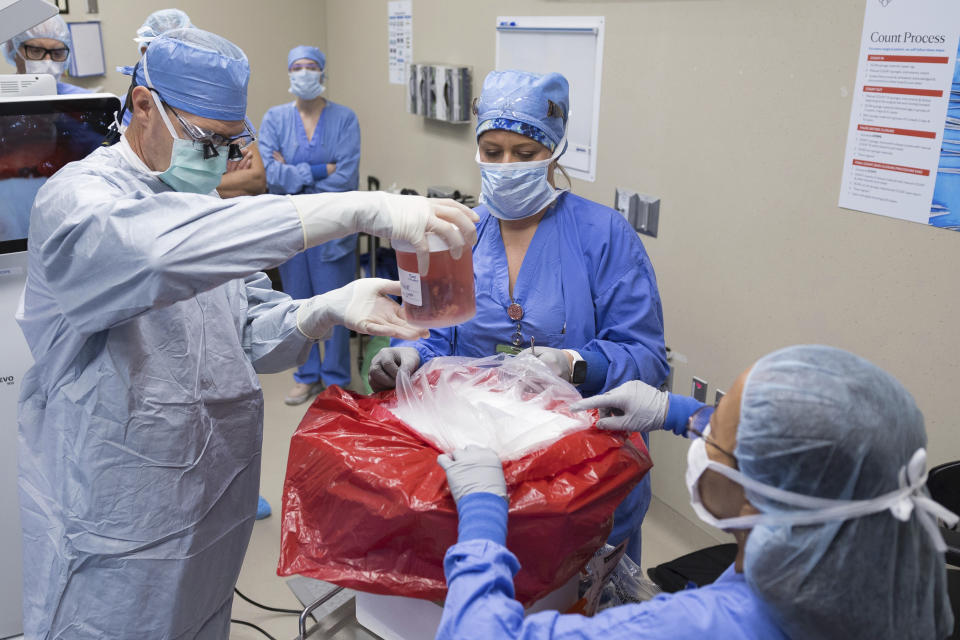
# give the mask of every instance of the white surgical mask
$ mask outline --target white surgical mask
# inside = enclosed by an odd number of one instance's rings
[[[739,471],[709,459],[706,452],[706,438],[698,438],[690,444],[685,478],[693,509],[704,522],[720,529],[748,529],[758,525],[807,525],[858,518],[889,510],[894,517],[901,521],[908,521],[914,511],[939,552],[947,549],[934,518],[939,518],[952,527],[960,518],[921,493],[927,479],[925,450],[921,448],[916,451],[908,464],[899,471],[899,489],[867,500],[838,500],[814,497],[787,491],[761,483],[746,476]],[[794,507],[793,511],[777,513],[766,513],[719,519],[703,506],[699,493],[699,479],[708,468],[741,485],[748,492],[755,493],[782,504]],[[709,426],[704,432],[704,437],[709,433]]]
[[[58,81],[65,70],[65,63],[46,59],[44,60],[25,60],[25,70],[27,74],[48,74],[53,75]]]
[[[548,182],[548,167],[565,151],[566,143],[565,137],[557,146],[552,156],[548,159],[528,162],[500,163],[481,162],[478,147],[476,159],[481,171],[481,189],[480,202],[486,205],[492,216],[502,220],[517,220],[531,216],[542,210],[556,200],[563,191],[555,188]]]
[[[289,72],[290,85],[289,92],[300,98],[307,100],[311,100],[320,96],[325,90],[325,86],[321,83],[322,71],[315,71],[307,69]]]

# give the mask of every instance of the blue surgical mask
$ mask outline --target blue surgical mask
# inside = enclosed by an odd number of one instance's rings
[[[564,138],[549,159],[537,161],[508,163],[490,163],[481,161],[478,148],[476,159],[481,171],[481,191],[480,202],[486,205],[492,216],[502,220],[517,220],[532,216],[551,204],[564,190],[555,189],[548,181],[548,168],[565,150],[566,143]]]
[[[214,158],[204,158],[204,148],[190,140],[178,137],[162,105],[154,92],[150,92],[173,141],[169,169],[157,174],[160,179],[178,192],[209,194],[220,182],[226,171],[228,154],[226,148]]]
[[[325,87],[321,82],[323,72],[306,69],[303,69],[289,73],[290,83],[289,92],[302,99],[307,100],[311,100],[318,97],[325,91]]]

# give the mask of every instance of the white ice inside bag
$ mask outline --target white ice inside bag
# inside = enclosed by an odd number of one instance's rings
[[[397,381],[397,404],[389,409],[416,432],[445,453],[470,444],[492,448],[505,461],[519,458],[528,453],[546,447],[572,432],[587,428],[593,423],[586,413],[571,413],[568,405],[582,399],[576,388],[556,376],[534,356],[498,356],[484,358],[442,357],[432,359],[411,376],[401,373]]]

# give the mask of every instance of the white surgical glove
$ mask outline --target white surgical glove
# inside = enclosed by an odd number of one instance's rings
[[[507,499],[506,485],[501,462],[497,454],[491,449],[474,445],[469,445],[450,454],[440,454],[436,460],[446,472],[451,493],[457,504],[461,498],[472,493],[484,492],[495,494]]]
[[[355,192],[304,194],[290,196],[300,216],[304,234],[304,248],[310,248],[332,239],[339,238],[358,231],[407,242],[418,248],[418,268],[423,275],[427,272],[429,248],[426,233],[435,233],[445,241],[454,259],[459,259],[464,246],[472,246],[476,240],[476,229],[474,224],[479,218],[471,209],[451,199],[438,199],[392,194],[384,192]]]
[[[570,382],[572,377],[573,357],[563,349],[552,348],[548,347],[535,347],[535,349],[528,348],[523,350],[519,355],[533,355],[550,369],[553,374],[565,381]]]
[[[401,283],[377,278],[367,278],[357,280],[341,288],[304,300],[297,311],[297,325],[302,334],[313,340],[321,340],[328,337],[334,325],[341,325],[358,332],[371,335],[388,336],[409,340],[429,336],[429,331],[409,325],[402,314],[400,306],[387,296],[401,294]]]
[[[597,408],[603,418],[597,422],[597,427],[603,429],[646,433],[650,431],[662,428],[667,415],[669,393],[659,390],[641,381],[629,381],[606,393],[576,402],[569,407],[574,411],[581,411]]]
[[[373,391],[382,391],[395,388],[397,378],[401,372],[411,375],[420,366],[420,356],[418,351],[411,347],[387,347],[378,351],[372,359],[368,376],[368,381]]]

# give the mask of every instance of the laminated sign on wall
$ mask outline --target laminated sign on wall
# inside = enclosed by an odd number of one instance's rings
[[[867,0],[846,149],[839,206],[907,220],[960,231],[960,69],[957,64],[960,35],[960,3],[955,0]]]

